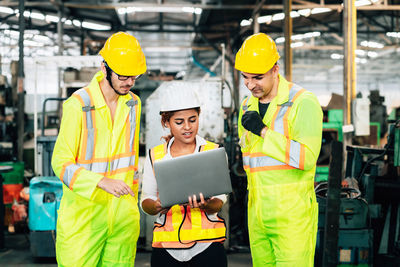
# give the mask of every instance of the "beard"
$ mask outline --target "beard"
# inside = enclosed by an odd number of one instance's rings
[[[112,82],[112,79],[110,84],[111,86],[111,87],[114,91],[115,93],[122,96],[123,95],[127,95],[129,92],[131,87],[130,86],[126,93],[125,92],[121,92],[116,89],[115,88],[115,87]],[[126,88],[128,88],[128,86],[123,87]]]

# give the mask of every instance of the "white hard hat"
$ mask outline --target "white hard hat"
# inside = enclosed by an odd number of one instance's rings
[[[200,107],[200,102],[197,94],[193,87],[190,83],[184,82],[169,82],[167,86],[165,86],[161,92],[161,105],[160,112],[174,111]]]

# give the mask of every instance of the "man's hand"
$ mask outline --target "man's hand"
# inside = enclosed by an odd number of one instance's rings
[[[261,136],[261,133],[262,129],[266,127],[266,126],[263,122],[258,112],[254,111],[246,111],[243,115],[241,121],[244,128],[249,131],[259,136]]]
[[[112,179],[105,177],[104,177],[98,182],[97,186],[108,193],[112,194],[113,195],[118,198],[123,195],[127,195],[129,194],[134,197],[134,193],[130,187],[124,182],[120,180]]]

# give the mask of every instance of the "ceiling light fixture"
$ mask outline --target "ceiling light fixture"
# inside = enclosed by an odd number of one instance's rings
[[[331,58],[334,59],[342,59],[345,57],[343,55],[335,53],[333,53],[332,55],[331,53]]]
[[[371,5],[379,1],[380,0],[356,0],[355,3],[355,5],[356,7],[365,6]]]
[[[251,25],[252,21],[252,19],[246,20],[245,19],[241,21],[240,26],[242,26],[242,27]]]
[[[400,32],[387,32],[386,35],[390,37],[399,38],[400,38]]]
[[[372,41],[363,41],[359,44],[361,44],[361,46],[373,48],[377,48],[380,49],[384,47],[384,45],[380,43]]]
[[[94,23],[96,22],[83,21],[82,23],[82,27],[85,28],[95,30],[111,30],[111,26],[104,24]]]
[[[321,35],[321,33],[319,32],[307,32],[309,33],[293,35],[291,36],[291,40],[302,40],[308,38],[317,37]],[[277,43],[284,43],[285,41],[285,37],[279,37],[275,39],[276,44]]]
[[[332,11],[332,9],[328,8],[313,8],[312,10],[310,9],[304,9],[296,11],[291,11],[290,15],[293,19],[294,18],[302,16],[308,17],[310,14],[316,14],[328,12]],[[275,13],[277,14],[262,16],[258,17],[257,22],[260,24],[265,23],[269,24],[272,21],[277,21],[282,20],[286,17],[284,13]],[[247,20],[245,19],[241,21],[240,26],[243,26],[242,27],[251,25],[251,19]]]
[[[178,7],[168,6],[156,5],[154,6],[130,7],[122,8],[118,8],[117,10],[118,14],[127,14],[137,12],[143,12],[162,13],[186,13],[199,14],[203,13],[201,8],[187,7]]]
[[[8,7],[4,7],[0,6],[0,13],[13,14],[14,12],[14,10]]]
[[[257,21],[259,24],[266,23],[268,24],[271,23],[272,19],[272,16],[270,15],[266,16],[264,16],[258,17]]]
[[[378,57],[378,53],[374,51],[368,51],[367,53],[368,57],[374,58]]]
[[[285,14],[283,13],[279,13],[272,15],[272,20],[274,21],[283,20],[285,18]]]
[[[324,13],[332,11],[332,9],[328,8],[314,8],[311,10],[311,14],[317,14]]]
[[[291,48],[295,48],[303,46],[305,44],[302,42],[293,42],[295,43],[291,43]]]
[[[307,17],[311,14],[311,9],[303,9],[296,11],[301,15]]]

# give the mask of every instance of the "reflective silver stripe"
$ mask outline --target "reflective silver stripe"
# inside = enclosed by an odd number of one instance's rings
[[[135,156],[131,156],[130,158],[129,156],[130,160],[129,166],[135,166],[135,161],[136,157]]]
[[[248,156],[244,156],[243,159],[243,165],[245,166],[249,166],[250,164],[250,157]]]
[[[130,151],[134,150],[133,149],[135,133],[136,123],[136,106],[138,103],[138,101],[133,99],[126,102],[126,103],[129,108],[130,108],[129,117],[131,127],[130,132],[130,137],[129,141],[130,147]],[[132,94],[131,97],[133,98]]]
[[[63,178],[63,183],[67,186],[69,187],[71,181],[75,173],[80,167],[80,166],[72,164],[65,168],[65,170]]]
[[[81,89],[75,92],[81,97],[83,101],[85,106],[82,107],[82,111],[85,112],[86,116],[86,122],[87,136],[86,145],[87,143],[86,149],[85,160],[90,160],[93,158],[94,144],[94,135],[95,133],[93,127],[93,120],[91,110],[95,110],[95,107],[91,105],[90,97],[88,93],[85,89]]]
[[[129,157],[125,157],[117,159],[116,159],[110,162],[97,162],[86,164],[78,163],[77,166],[82,167],[88,170],[98,173],[105,173],[108,171],[113,172],[119,169],[126,168],[132,166],[134,166],[135,160],[135,156],[127,156]],[[108,170],[107,167],[109,163],[110,163],[110,169]]]
[[[103,173],[107,172],[107,170],[108,162],[95,162],[87,164],[78,163],[77,165],[86,169],[87,170],[92,171],[96,173]]]
[[[284,116],[288,109],[288,106],[281,106],[280,110],[279,110],[275,120],[274,123],[274,128],[273,130],[283,135],[284,135],[284,119],[283,121]]]
[[[243,111],[247,111],[248,107],[247,105],[250,98],[250,96],[248,96],[243,104]]]
[[[268,156],[262,156],[260,157],[249,157],[249,164],[251,168],[275,166],[279,166],[286,165],[286,164],[280,161],[275,159]]]
[[[288,101],[280,105],[280,109],[278,113],[274,122],[274,128],[273,130],[278,132],[284,135],[284,121],[283,119],[285,115],[288,110],[293,104],[292,99],[293,101],[294,96],[298,93],[301,88],[301,87],[297,85],[293,85],[291,89],[289,91],[289,97]]]
[[[128,156],[130,157],[126,157],[120,158],[115,160],[110,163],[111,167],[111,170],[109,171],[115,171],[119,169],[126,168],[132,166],[134,166],[135,158],[135,156]]]
[[[289,91],[289,98],[287,102],[280,105],[280,108],[274,122],[274,131],[278,132],[284,135],[284,123],[285,123],[283,119],[285,115],[288,110],[293,104],[293,100],[295,96],[302,88],[299,86],[294,84]],[[243,159],[243,166],[250,165],[250,168],[254,168],[276,166],[283,166],[287,164],[275,159],[268,156],[254,157],[249,156],[245,156]],[[289,165],[296,168],[299,168],[300,156],[300,143],[290,140],[290,153]]]
[[[300,160],[300,156],[301,144],[295,141],[291,140],[290,143],[290,151],[289,155],[290,159],[289,161],[289,165],[296,168],[299,168]]]
[[[77,93],[82,99],[85,105],[86,106],[82,107],[83,112],[86,112],[86,117],[87,129],[92,129],[93,127],[93,123],[90,110],[92,110],[92,108],[89,94],[88,93],[85,89],[81,89],[81,90],[76,91],[76,95]]]

